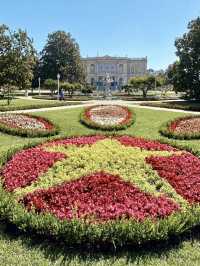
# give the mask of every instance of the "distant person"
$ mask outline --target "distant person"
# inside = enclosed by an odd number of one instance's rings
[[[59,100],[61,100],[59,101],[64,100],[64,90],[62,88],[59,93]]]

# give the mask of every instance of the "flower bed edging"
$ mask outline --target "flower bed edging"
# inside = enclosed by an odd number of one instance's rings
[[[122,106],[118,106],[121,108],[123,108],[128,112],[129,116],[128,119],[124,123],[120,123],[115,125],[102,125],[91,120],[87,115],[88,111],[90,111],[90,109],[100,106],[107,106],[105,105],[98,105],[96,106],[92,106],[85,108],[84,109],[81,113],[80,116],[80,122],[90,128],[104,130],[110,131],[121,130],[126,129],[126,128],[131,126],[135,121],[136,119],[136,115],[130,108]],[[116,104],[115,106],[117,106]]]
[[[171,215],[163,220],[162,219],[155,222],[149,219],[146,220],[140,223],[132,219],[129,220],[125,219],[99,224],[86,223],[82,220],[74,219],[70,221],[62,221],[50,214],[38,214],[26,211],[23,207],[14,200],[13,197],[0,186],[0,215],[2,219],[6,219],[15,224],[24,231],[32,232],[48,236],[50,235],[62,240],[71,245],[89,243],[93,245],[100,244],[113,244],[116,246],[121,246],[125,244],[137,244],[152,240],[157,240],[166,239],[172,235],[180,234],[192,226],[199,224],[200,214],[200,210],[199,206],[194,206],[181,212]],[[6,158],[11,156],[11,150],[5,157]]]
[[[4,190],[0,186],[0,214],[1,220],[7,220],[17,226],[21,230],[25,232],[34,233],[48,237],[50,236],[62,241],[71,246],[79,244],[91,244],[92,246],[108,244],[113,245],[116,247],[122,246],[128,244],[143,244],[150,241],[167,240],[170,236],[179,235],[194,226],[199,224],[200,214],[200,207],[195,207],[176,214],[173,214],[165,219],[154,222],[148,219],[140,223],[134,220],[121,220],[113,221],[101,224],[92,224],[76,219],[70,221],[64,220],[63,221],[50,214],[37,214],[33,212],[29,212],[26,210],[19,204]]]
[[[10,127],[10,126],[0,122],[0,131],[11,135],[15,135],[23,137],[46,137],[55,135],[59,133],[59,127],[53,123],[53,122],[46,118],[40,116],[27,114],[16,114],[37,119],[43,123],[49,125],[49,128],[46,128],[46,130],[42,130],[38,129],[37,130],[25,129],[17,127]]]

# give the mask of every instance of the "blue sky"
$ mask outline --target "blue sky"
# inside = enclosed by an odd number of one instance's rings
[[[13,29],[21,28],[26,29],[31,37],[33,37],[35,46],[38,51],[42,49],[46,41],[48,33],[57,30],[62,30],[69,31],[79,44],[82,56],[90,56],[103,55],[107,54],[113,56],[148,57],[148,67],[156,69],[165,68],[176,59],[174,43],[175,38],[182,35],[187,29],[187,25],[190,20],[200,16],[200,0],[72,0],[5,0],[0,0],[0,22],[8,25]]]

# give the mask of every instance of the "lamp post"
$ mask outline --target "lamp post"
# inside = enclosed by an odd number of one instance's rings
[[[39,96],[41,95],[41,78],[39,76],[38,80],[38,84]]]
[[[60,85],[59,84],[60,78],[60,74],[58,72],[57,77],[57,87],[58,85],[57,90],[58,90],[57,95],[58,101],[59,99],[59,89]]]

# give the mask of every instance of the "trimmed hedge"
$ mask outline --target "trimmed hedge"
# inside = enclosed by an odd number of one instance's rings
[[[88,127],[93,129],[97,129],[111,131],[123,130],[129,127],[133,124],[134,124],[136,119],[136,115],[131,109],[127,107],[121,106],[120,107],[124,108],[129,112],[131,116],[129,120],[125,123],[124,124],[110,125],[102,125],[95,122],[89,119],[86,114],[89,109],[94,107],[96,106],[91,106],[93,107],[88,107],[83,110],[80,115],[80,122]]]
[[[60,220],[50,214],[37,214],[33,212],[29,212],[20,204],[14,199],[11,193],[5,191],[0,184],[0,216],[1,220],[6,220],[16,225],[22,231],[30,233],[36,233],[47,237],[51,236],[59,240],[61,240],[70,245],[83,244],[99,245],[110,244],[116,246],[122,246],[126,244],[142,244],[149,241],[160,240],[165,240],[172,236],[180,234],[194,226],[199,224],[200,218],[200,206],[198,205],[192,207],[180,212],[171,215],[165,219],[154,222],[152,220],[148,219],[140,223],[132,219],[117,220],[99,224],[93,224],[84,222],[84,221],[75,219],[70,221]],[[0,168],[18,151],[22,148],[27,148],[36,146],[39,142],[32,142],[27,145],[12,149],[9,150],[0,156]]]
[[[58,126],[59,125],[56,125],[51,121],[48,119],[37,115],[23,114],[22,115],[34,118],[41,118],[48,123],[53,126],[53,129],[49,130],[38,130],[40,129],[34,130],[18,128],[11,127],[4,124],[0,122],[0,130],[1,132],[16,136],[27,137],[33,138],[34,137],[45,137],[52,136],[58,134],[60,130]]]
[[[77,104],[77,102],[88,101],[94,100],[98,98],[96,98],[85,96],[77,96],[73,97],[75,96],[71,97],[73,98],[67,97],[65,95],[64,100],[65,101],[69,102],[69,105],[73,104],[71,103],[74,102],[74,104]],[[46,96],[35,96],[31,97],[34,99],[47,100],[52,100],[52,101],[57,99],[57,96],[53,96],[53,97],[48,95]]]
[[[191,132],[180,133],[173,130],[170,127],[172,123],[181,121],[186,119],[199,118],[200,116],[184,116],[186,117],[182,117],[167,121],[166,123],[162,124],[159,130],[160,133],[164,136],[170,138],[184,140],[200,139],[200,132],[195,133]]]
[[[197,102],[193,101],[190,101],[187,103],[188,102],[184,102],[188,104],[186,105],[182,105],[178,102],[160,102],[162,103],[157,102],[153,103],[149,102],[142,103],[139,105],[143,106],[158,107],[160,108],[175,109],[189,111],[198,111],[196,112],[200,111],[200,103],[198,101],[199,105],[199,106],[197,105],[192,105]]]

